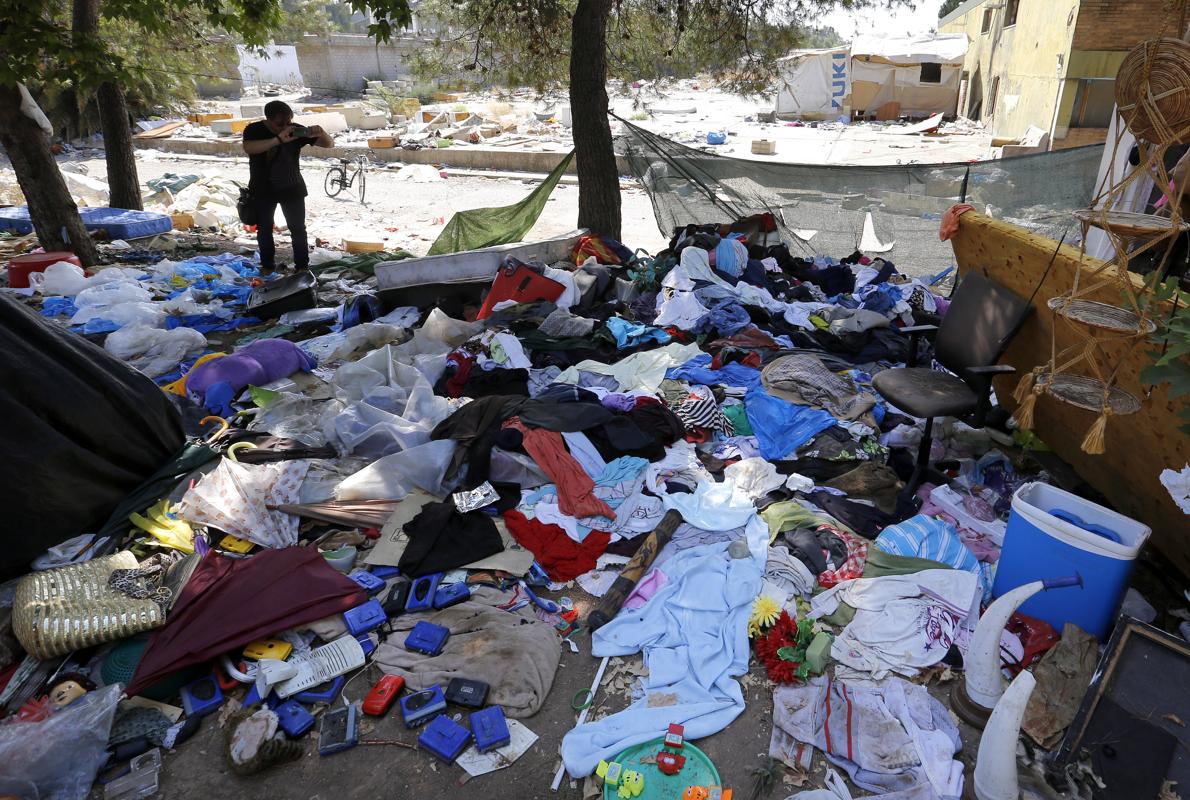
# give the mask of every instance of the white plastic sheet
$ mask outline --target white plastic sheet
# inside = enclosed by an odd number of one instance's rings
[[[105,341],[104,347],[109,353],[150,377],[157,377],[173,370],[184,360],[199,355],[208,346],[204,335],[192,329],[183,327],[170,330],[159,329],[136,323],[112,332]]]
[[[346,479],[336,488],[335,495],[336,500],[384,499],[402,499],[414,488],[420,488],[438,497],[445,496],[453,486],[444,483],[444,477],[452,459],[456,445],[453,440],[437,440],[383,457]]]

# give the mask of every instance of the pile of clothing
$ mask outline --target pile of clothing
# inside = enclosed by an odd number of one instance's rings
[[[200,559],[148,641],[129,688],[135,693],[263,636],[286,640],[302,658],[351,632],[376,665],[418,691],[457,677],[482,679],[510,717],[530,717],[546,702],[558,662],[558,640],[576,629],[575,611],[537,596],[543,589],[601,596],[668,511],[682,520],[618,616],[592,636],[595,657],[644,653],[649,672],[630,707],[572,730],[561,742],[562,761],[575,777],[678,723],[692,740],[721,730],[745,709],[738,677],[748,671],[758,597],[836,635],[830,650],[834,677],[777,689],[773,753],[793,763],[791,741],[817,747],[871,792],[920,789],[919,797],[958,796],[955,727],[923,690],[904,681],[964,645],[989,588],[1010,493],[1023,477],[993,441],[957,424],[942,429],[935,458],[951,468],[951,484],[921,487],[919,508],[902,494],[924,423],[889,406],[872,388],[872,375],[906,362],[910,340],[896,328],[940,321],[948,302],[883,259],[803,257],[716,226],[679,229],[665,254],[639,258],[617,242],[587,240],[567,263],[508,265],[534,274],[531,291],[475,307],[398,308],[312,338],[286,325],[226,355],[197,346],[173,375],[147,369],[195,417],[213,411],[231,424],[208,438],[203,452],[167,474],[98,553],[139,541],[180,558]],[[252,266],[229,258],[152,267],[156,287],[177,286],[165,301],[140,297],[146,275],[124,272],[44,309],[93,326],[156,316],[161,302],[191,302],[194,315],[223,319],[220,277],[243,277]],[[459,605],[391,604],[398,588],[427,579],[465,599]],[[272,589],[268,609],[247,602],[233,620],[218,616],[251,572]],[[445,626],[452,634],[441,653],[412,653],[404,640],[421,621]],[[841,738],[829,711],[841,703],[873,724]],[[383,623],[357,634],[352,610],[370,603],[384,608]],[[880,723],[892,719],[901,733],[887,748],[873,749]],[[335,317],[331,306],[302,313],[324,322]],[[187,630],[210,633],[185,647]]]

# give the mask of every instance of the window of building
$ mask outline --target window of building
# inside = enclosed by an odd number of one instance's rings
[[[1019,8],[1020,0],[1007,0],[1004,25],[1007,27],[1016,25]]]
[[[981,33],[986,33],[990,31],[993,11],[987,8],[984,12],[982,22]]]
[[[933,62],[922,62],[920,66],[919,82],[924,83],[941,83],[941,64]]]
[[[1110,124],[1115,102],[1114,79],[1080,79],[1075,94],[1069,128],[1107,128]]]

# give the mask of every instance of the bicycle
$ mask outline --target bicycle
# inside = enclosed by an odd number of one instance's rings
[[[337,196],[343,189],[351,189],[358,178],[360,204],[365,203],[366,170],[367,158],[359,157],[355,159],[340,158],[338,165],[330,167],[325,177],[324,188],[327,196],[332,198]],[[355,164],[355,169],[348,171],[351,164]]]

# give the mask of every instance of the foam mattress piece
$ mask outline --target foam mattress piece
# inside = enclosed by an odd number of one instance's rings
[[[87,231],[105,230],[111,239],[132,239],[160,234],[172,230],[172,221],[168,215],[159,213],[103,207],[80,208],[79,212]],[[0,209],[0,230],[10,230],[22,235],[33,232],[27,206],[15,206]]]

